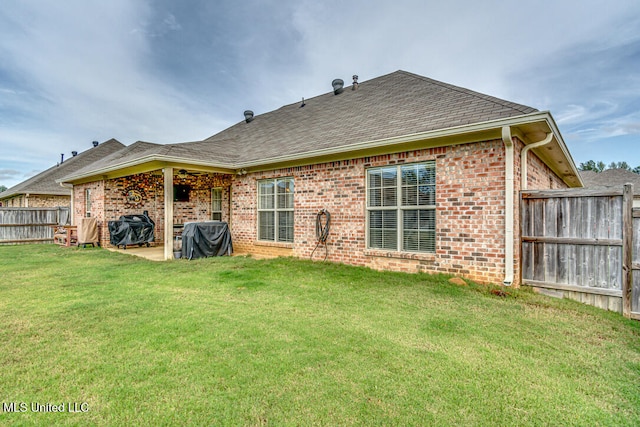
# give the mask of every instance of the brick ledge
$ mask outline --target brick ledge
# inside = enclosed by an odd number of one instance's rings
[[[436,259],[436,253],[424,253],[404,252],[392,251],[370,250],[365,250],[364,255],[370,257],[394,258],[403,259],[417,260],[432,261]]]
[[[294,243],[273,242],[265,241],[259,241],[257,240],[253,242],[253,245],[257,246],[274,247],[280,248],[293,249],[294,247]]]

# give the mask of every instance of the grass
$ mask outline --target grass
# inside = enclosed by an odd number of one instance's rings
[[[502,297],[495,287],[450,285],[447,276],[411,275],[293,259],[258,260],[240,257],[157,263],[100,249],[61,248],[53,245],[0,246],[0,403],[24,403],[30,406],[26,413],[0,411],[0,424],[39,425],[463,425],[570,425],[583,426],[640,425],[640,322],[570,301],[550,299],[526,290],[510,290]],[[66,405],[64,413],[32,412],[31,403]],[[88,412],[68,413],[68,403],[74,404]]]

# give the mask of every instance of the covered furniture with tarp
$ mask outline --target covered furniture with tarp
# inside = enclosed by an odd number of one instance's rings
[[[84,247],[88,244],[94,246],[98,244],[100,240],[98,231],[97,222],[94,217],[90,217],[86,218],[84,217],[79,219],[77,227],[77,244]]]
[[[182,258],[192,259],[199,258],[216,256],[231,255],[233,251],[230,231],[227,223],[219,221],[205,221],[203,222],[191,222],[185,223],[182,235],[182,249],[181,254]]]
[[[146,211],[140,215],[123,215],[116,221],[109,221],[108,226],[110,237],[110,243],[115,246],[125,249],[127,245],[148,245],[155,240],[154,234],[155,228],[155,224]]]

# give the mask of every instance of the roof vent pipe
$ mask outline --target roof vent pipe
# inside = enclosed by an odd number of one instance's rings
[[[254,118],[254,114],[253,111],[249,110],[245,110],[244,113],[244,115],[246,123],[247,123],[251,122]]]
[[[99,144],[99,142],[97,141],[93,141],[92,143],[93,147],[97,147]]]
[[[353,81],[352,90],[354,91],[358,89],[358,75],[353,75]]]
[[[76,151],[72,151],[71,153],[73,157],[77,156],[78,152]]]
[[[335,79],[332,81],[332,85],[334,90],[334,94],[337,95],[343,92],[344,81],[341,79]]]
[[[64,161],[64,153],[61,153],[61,158],[60,163],[63,163]]]

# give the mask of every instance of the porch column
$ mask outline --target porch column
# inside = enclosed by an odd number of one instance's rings
[[[166,167],[163,169],[164,179],[164,254],[164,259],[167,260],[173,259],[173,218],[174,214],[173,209],[173,201],[174,197],[173,190],[173,167]]]

